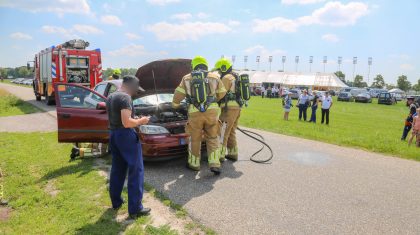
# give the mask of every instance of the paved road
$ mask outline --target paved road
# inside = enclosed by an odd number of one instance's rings
[[[420,234],[420,163],[349,148],[260,131],[276,153],[272,164],[256,164],[247,160],[249,156],[259,145],[243,135],[239,135],[240,161],[235,163],[227,162],[223,163],[223,174],[219,177],[213,177],[204,162],[199,175],[187,170],[182,159],[160,163],[146,164],[146,181],[167,195],[175,202],[184,206],[193,217],[222,234]]]

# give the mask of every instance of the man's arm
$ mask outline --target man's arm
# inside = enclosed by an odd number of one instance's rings
[[[136,127],[140,125],[144,125],[148,123],[149,121],[149,117],[143,117],[139,119],[135,119],[131,117],[132,111],[133,110],[126,109],[122,109],[121,112],[121,117],[122,123],[125,128],[132,128]]]
[[[332,107],[333,103],[332,97],[331,99],[331,103],[329,107],[329,109]]]
[[[185,98],[187,94],[186,87],[185,83],[184,78],[183,78],[179,85],[176,89],[173,97],[172,106],[174,108],[179,108],[180,106],[180,102]]]

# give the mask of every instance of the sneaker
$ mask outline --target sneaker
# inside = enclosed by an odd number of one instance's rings
[[[220,172],[220,167],[210,167],[210,171],[212,172],[216,175],[220,175],[221,171]]]
[[[73,149],[72,147],[70,158],[73,159],[80,155],[80,152],[79,148],[78,148],[74,146],[73,145]]]

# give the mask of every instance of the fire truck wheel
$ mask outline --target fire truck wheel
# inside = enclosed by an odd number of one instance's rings
[[[55,104],[54,103],[54,99],[53,101],[52,98],[48,95],[48,91],[46,89],[45,91],[45,101],[48,106],[51,105]]]

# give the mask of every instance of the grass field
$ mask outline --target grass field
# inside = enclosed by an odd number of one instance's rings
[[[149,225],[150,217],[142,217],[127,228],[128,223],[118,223],[115,219],[117,215],[126,213],[127,209],[126,204],[117,212],[110,208],[106,179],[98,174],[98,170],[93,167],[95,159],[90,158],[68,162],[67,158],[72,145],[57,143],[57,137],[55,133],[0,133],[0,146],[2,150],[0,157],[0,165],[3,175],[0,179],[0,195],[9,200],[9,211],[0,206],[0,234],[118,234],[122,232],[129,234],[177,234],[167,226],[155,227]],[[125,191],[123,197],[128,198]]]
[[[0,117],[18,115],[39,112],[39,110],[35,107],[30,104],[25,102],[13,95],[2,89],[0,89]]]
[[[252,97],[249,103],[249,107],[243,109],[240,121],[240,125],[287,135],[300,137],[346,146],[350,146],[409,159],[420,160],[420,149],[413,146],[408,147],[407,143],[400,140],[405,119],[408,113],[408,109],[404,102],[400,102],[396,105],[390,106],[377,104],[377,100],[373,100],[373,103],[357,103],[337,102],[334,97],[334,103],[330,112],[330,126],[320,125],[321,114],[321,110],[317,109],[317,123],[298,122],[298,108],[296,108],[296,100],[293,101],[294,106],[290,112],[289,121],[283,121],[283,109],[281,103],[281,99],[261,99],[261,97]],[[308,108],[308,121],[311,112]]]

